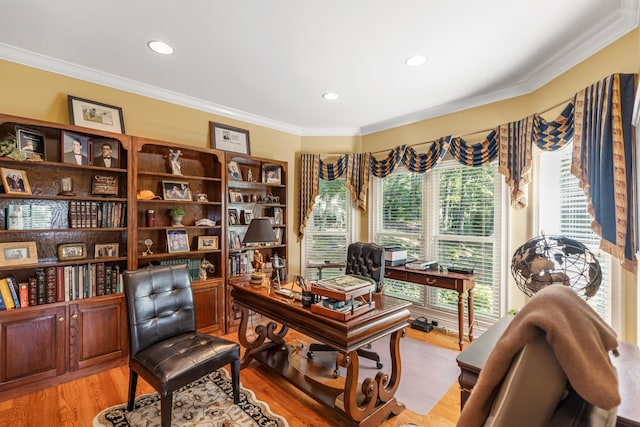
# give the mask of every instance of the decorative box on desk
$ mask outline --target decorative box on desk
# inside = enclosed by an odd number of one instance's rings
[[[375,289],[375,283],[354,276],[344,275],[325,280],[318,281],[310,285],[312,294],[326,297],[318,303],[312,304],[310,308],[312,312],[324,315],[335,319],[344,321],[365,313],[375,308],[375,303],[371,297]]]

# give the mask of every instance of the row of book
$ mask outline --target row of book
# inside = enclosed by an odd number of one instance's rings
[[[122,292],[122,274],[118,265],[112,265],[101,262],[69,266],[49,267],[36,270],[35,274],[23,282],[19,282],[11,276],[0,279],[0,310],[5,310],[52,303],[77,300]]]
[[[164,260],[159,262],[160,265],[169,265],[182,264],[186,264],[189,272],[189,274],[192,280],[198,280],[200,276],[200,267],[201,259],[184,259],[178,259]]]
[[[117,228],[126,226],[126,202],[102,201],[104,202],[94,201],[69,201],[69,222],[70,228]]]
[[[52,228],[52,207],[43,205],[30,205],[26,204],[22,205],[14,204],[10,204],[5,208],[6,216],[6,229],[11,230],[49,229]]]
[[[251,263],[249,259],[248,254],[230,254],[229,257],[229,274],[234,275],[252,272],[253,270]]]

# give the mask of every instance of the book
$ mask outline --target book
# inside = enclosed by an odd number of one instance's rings
[[[6,278],[7,280],[9,289],[14,302],[15,308],[20,308],[19,288],[17,280],[14,277],[10,276]]]
[[[37,305],[41,305],[46,303],[46,278],[45,274],[44,269],[38,269],[36,272],[36,293]]]
[[[37,280],[36,276],[30,276],[28,280],[28,293],[29,301],[28,305],[33,306],[37,305]]]
[[[342,275],[331,278],[320,280],[315,283],[315,286],[336,290],[344,292],[347,292],[370,286],[374,286],[374,282],[352,275]]]
[[[7,310],[15,308],[15,303],[12,296],[10,291],[8,282],[6,278],[2,278],[0,281],[0,294],[3,300],[4,300],[4,304]]]
[[[21,307],[28,307],[29,305],[29,295],[28,291],[29,285],[28,287],[28,282],[23,282],[19,284],[19,293],[20,303]]]
[[[45,303],[49,304],[56,302],[57,294],[56,290],[57,274],[55,267],[45,267]]]

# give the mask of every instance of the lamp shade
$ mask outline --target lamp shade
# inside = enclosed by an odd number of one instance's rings
[[[267,218],[255,218],[257,219],[252,219],[243,240],[243,244],[250,243],[263,243],[276,242],[277,240],[269,219]]]

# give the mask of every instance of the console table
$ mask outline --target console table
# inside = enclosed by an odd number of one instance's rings
[[[640,427],[640,407],[637,403],[637,398],[640,394],[640,348],[635,344],[619,341],[618,346],[620,356],[610,358],[617,371],[621,403],[617,410],[616,427]],[[461,371],[459,378],[461,403],[461,411],[464,406],[472,389],[475,385],[486,360],[491,351],[511,320],[512,316],[506,316],[500,319],[470,346],[458,355],[456,359]]]
[[[390,414],[396,415],[406,408],[393,397],[399,385],[401,373],[400,340],[404,335],[410,318],[409,302],[386,296],[374,295],[375,309],[346,321],[339,321],[313,312],[308,308],[302,307],[301,303],[279,295],[265,287],[257,287],[246,284],[231,284],[232,301],[241,310],[241,321],[238,333],[240,343],[246,349],[241,361],[241,369],[247,367],[252,360],[256,360],[276,372],[310,396],[345,418],[350,425],[367,427],[380,425]],[[344,388],[338,389],[315,379],[289,365],[289,355],[297,350],[284,340],[289,327],[338,350],[338,363],[347,370]],[[365,382],[368,386],[364,395],[358,382],[359,360],[357,349],[389,335],[389,348],[392,364],[390,373],[379,371],[375,379],[368,378]],[[251,310],[266,317],[265,323],[255,327],[254,339],[250,340],[247,332]]]
[[[463,274],[448,272],[450,273],[439,272],[435,270],[418,270],[408,269],[404,266],[385,266],[385,278],[409,282],[434,287],[451,290],[455,290],[458,294],[458,323],[459,345],[460,350],[463,350],[464,340],[464,293],[467,292],[468,314],[468,338],[471,343],[473,340],[473,324],[474,320],[473,297],[473,291],[477,274]]]

